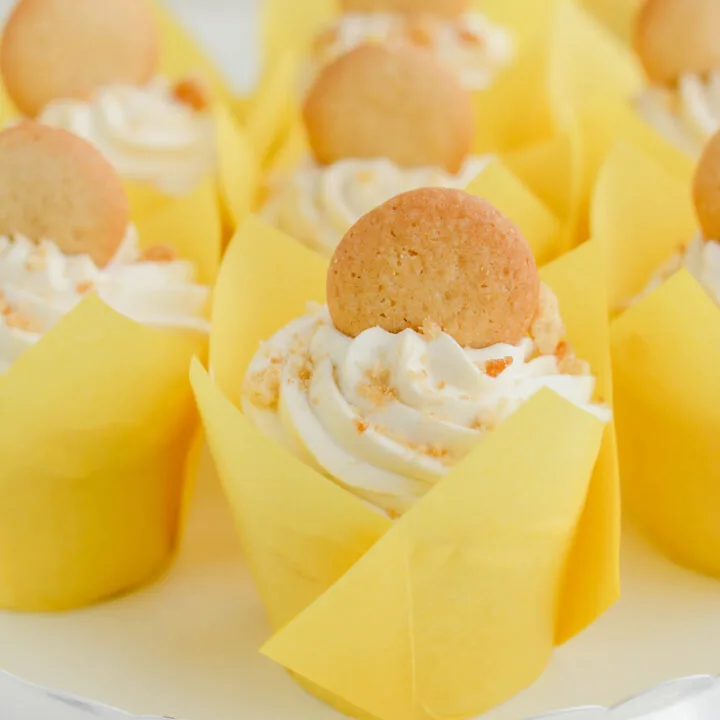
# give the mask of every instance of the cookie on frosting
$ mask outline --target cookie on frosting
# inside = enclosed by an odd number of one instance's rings
[[[0,54],[0,63],[5,84],[12,99],[24,114],[35,117],[52,99],[89,99],[99,87],[114,84],[143,84],[154,74],[158,62],[159,35],[148,0],[19,0],[4,29]]]
[[[515,344],[526,336],[538,308],[539,278],[532,252],[517,226],[486,201],[459,190],[424,188],[397,196],[361,218],[348,232],[336,250],[329,267],[327,286],[328,306],[336,328],[352,338],[375,325],[395,334],[408,328],[419,331],[438,327],[452,336],[461,346],[480,348],[503,342]]]
[[[23,235],[32,241],[51,240],[66,254],[89,254],[98,266],[104,266],[114,255],[125,235],[129,221],[129,207],[121,181],[108,161],[91,145],[71,133],[41,125],[33,121],[26,121],[0,132],[0,236]]]
[[[720,67],[720,2],[716,0],[646,0],[637,17],[635,33],[635,44],[637,52],[651,81],[660,84],[674,84],[681,75],[688,73],[702,75]]]
[[[328,164],[347,158],[386,157],[403,167],[439,166],[454,174],[459,170],[472,145],[474,119],[471,99],[454,72],[437,62],[429,52],[406,45],[388,45],[371,44],[361,46],[342,56],[324,68],[306,97],[303,110],[310,145],[318,162]]]
[[[705,238],[710,239],[720,240],[720,131],[712,137],[706,147],[697,167],[693,184],[693,196],[697,216]]]
[[[469,4],[468,0],[342,0],[341,5],[344,12],[368,13],[373,12],[400,13],[428,13],[448,17],[455,17],[468,10]]]

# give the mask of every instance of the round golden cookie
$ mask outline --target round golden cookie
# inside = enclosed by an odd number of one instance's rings
[[[128,202],[120,178],[106,159],[91,145],[74,135],[63,130],[51,128],[29,120],[0,132],[0,236],[22,234],[31,241],[52,240],[65,254],[89,254],[98,266],[104,266],[114,255],[125,235],[129,220]]]
[[[395,334],[409,328],[417,331],[437,326],[452,336],[461,346],[481,348],[500,342],[515,344],[525,337],[538,308],[539,294],[539,277],[531,249],[517,227],[488,202],[459,190],[435,188],[424,188],[399,195],[364,216],[350,229],[335,251],[328,271],[327,284],[328,305],[333,322],[338,330],[352,337],[375,325]]]
[[[0,47],[0,64],[7,89],[13,101],[24,114],[35,117],[50,101],[60,99],[88,99],[102,86],[113,84],[143,84],[154,74],[158,62],[159,35],[148,0],[20,0],[7,22]]]
[[[720,240],[720,131],[711,138],[707,145],[699,162],[695,173],[693,185],[693,196],[697,216],[705,238],[709,239]]]
[[[414,14],[415,13],[427,13],[447,17],[456,17],[467,11],[469,7],[469,0],[342,0],[342,11],[347,12],[370,13],[378,12]]]
[[[635,38],[635,47],[650,80],[658,84],[674,84],[684,73],[703,74],[720,67],[720,2],[716,0],[646,0],[636,19]]]
[[[346,158],[386,157],[401,166],[414,167],[429,165],[442,167],[453,174],[458,171],[472,146],[474,119],[471,99],[454,72],[437,62],[430,52],[406,45],[369,44],[361,46],[342,56],[324,68],[306,97],[303,110],[309,142],[316,159],[324,165]]]

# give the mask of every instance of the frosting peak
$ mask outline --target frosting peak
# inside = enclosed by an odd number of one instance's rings
[[[402,514],[473,448],[481,436],[495,427],[544,386],[604,420],[610,419],[607,408],[592,403],[595,380],[583,365],[574,366],[578,374],[567,374],[561,354],[541,355],[530,337],[515,345],[500,344],[479,350],[464,349],[439,329],[422,334],[409,329],[395,335],[374,327],[352,339],[335,330],[325,308],[312,311],[282,329],[261,348],[249,367],[242,394],[243,411],[264,433],[280,441],[306,462],[391,515]]]
[[[39,122],[68,130],[94,144],[110,161],[124,179],[148,182],[167,194],[180,195],[189,193],[206,174],[212,171],[215,160],[214,130],[212,117],[207,113],[199,112],[188,104],[177,99],[168,84],[158,78],[144,86],[119,85],[102,88],[90,101],[63,100],[51,102],[39,116]]]
[[[39,341],[42,335],[54,325],[90,292],[96,292],[100,298],[117,311],[138,322],[158,327],[183,328],[204,332],[210,330],[204,315],[209,296],[209,288],[194,283],[195,270],[191,262],[176,259],[167,253],[152,253],[147,257],[139,250],[136,231],[131,226],[116,255],[106,267],[100,269],[88,255],[64,255],[53,242],[46,241],[36,244],[21,236],[13,238],[0,237],[0,373],[5,370],[29,347]]]

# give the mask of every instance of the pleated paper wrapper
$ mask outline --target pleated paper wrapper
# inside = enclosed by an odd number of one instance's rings
[[[479,443],[477,449],[401,519],[394,523],[262,436],[237,408],[244,371],[262,340],[305,311],[307,301],[324,301],[326,260],[251,216],[239,231],[227,253],[216,290],[208,374],[197,360],[190,375],[210,447],[235,515],[242,544],[274,633],[262,652],[285,667],[310,691],[347,714],[388,720],[471,717],[493,707],[535,680],[543,671],[554,649],[594,621],[618,596],[619,501],[614,430],[548,391],[539,394]],[[543,277],[557,292],[570,337],[580,355],[591,361],[598,378],[598,400],[612,397],[606,295],[599,244],[589,243],[543,268]],[[533,239],[538,243],[552,228],[552,215],[543,215],[500,165],[494,171],[504,187],[500,205],[515,219],[546,218],[546,230]]]
[[[217,168],[214,176],[207,178],[188,195],[174,196],[163,194],[147,183],[125,182],[131,204],[133,221],[138,225],[150,244],[165,244],[169,242],[168,230],[180,235],[177,242],[183,245],[197,241],[191,234],[196,223],[187,224],[187,218],[203,218],[204,223],[213,228],[221,219],[227,238],[231,235],[250,209],[254,201],[259,170],[257,156],[245,129],[241,127],[231,108],[234,102],[233,96],[220,72],[161,2],[153,3],[161,41],[159,75],[172,80],[193,76],[201,77],[211,90],[213,116],[215,120]],[[0,88],[0,127],[20,116],[4,88]]]
[[[615,396],[621,468],[628,506],[657,544],[675,561],[700,571],[720,576],[720,525],[717,510],[720,504],[720,375],[717,370],[717,357],[720,346],[720,310],[688,272],[683,270],[613,320],[612,347],[615,381]],[[594,233],[604,250],[608,270],[611,310],[617,310],[638,294],[661,265],[698,234],[698,229],[691,202],[690,184],[679,182],[652,159],[627,146],[619,146],[608,159],[600,175],[593,206]]]
[[[207,337],[194,331],[151,329],[124,318],[91,294],[0,375],[0,535],[0,608],[24,611],[53,611],[70,609],[126,592],[154,578],[165,568],[176,548],[200,442],[198,422],[186,371],[193,356],[206,354]],[[219,223],[204,225],[206,217],[194,216],[187,205],[166,222],[171,231],[175,222],[184,222],[195,229],[195,234],[169,233],[164,238],[182,257],[197,263],[201,282],[213,282],[221,241]],[[152,244],[154,239],[141,235],[141,244]]]
[[[599,168],[619,137],[654,155],[667,169],[681,177],[690,177],[693,162],[671,146],[634,112],[631,101],[645,84],[640,67],[630,48],[596,18],[614,16],[616,0],[587,0],[583,3],[566,0],[490,0],[473,5],[515,35],[517,53],[514,65],[499,75],[490,90],[475,93],[476,129],[474,153],[499,153],[507,165],[547,204],[562,223],[562,252],[571,249],[588,238],[588,219],[591,194]],[[329,0],[317,0],[299,5],[288,0],[271,0],[263,5],[265,68],[248,124],[269,179],[289,174],[308,152],[298,106],[299,88],[298,75],[313,35],[336,15],[337,10]]]

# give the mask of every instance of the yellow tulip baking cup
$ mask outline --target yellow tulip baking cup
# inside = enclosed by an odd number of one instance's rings
[[[591,200],[599,170],[609,154],[620,140],[653,157],[668,172],[675,176],[680,182],[689,183],[694,169],[693,162],[681,152],[666,142],[664,138],[638,116],[628,103],[616,97],[599,96],[576,109],[575,118],[566,130],[550,138],[502,154],[503,161],[552,211],[561,222],[563,239],[562,244],[564,252],[589,238],[589,221]]]
[[[720,310],[688,272],[682,271],[613,320],[612,339],[616,412],[623,485],[628,507],[663,551],[677,562],[702,572],[720,575],[720,527],[716,510],[720,501],[720,447],[716,441],[720,431],[720,377],[717,371],[717,356],[720,345]],[[616,310],[641,291],[660,265],[698,233],[690,198],[690,187],[665,172],[655,161],[628,147],[619,147],[608,159],[600,175],[593,206],[593,231],[606,252],[612,308]]]
[[[554,646],[567,640],[596,619],[618,596],[619,505],[614,430],[550,392],[541,393],[479,443],[476,450],[398,521],[394,523],[263,436],[237,408],[243,375],[260,342],[304,311],[307,301],[324,301],[326,260],[252,217],[245,222],[227,252],[217,284],[210,355],[211,376],[196,360],[190,374],[210,447],[234,512],[242,544],[274,633],[262,652],[288,669],[309,690],[345,713],[384,720],[466,718],[490,709],[533,681],[544,671]],[[543,277],[557,292],[571,339],[579,354],[594,363],[600,397],[610,398],[611,386],[605,288],[598,244],[589,243],[544,268]]]
[[[0,608],[23,611],[57,611],[83,606],[133,589],[157,576],[169,563],[177,544],[190,479],[194,478],[196,413],[186,372],[192,355],[203,354],[208,340],[197,332],[151,329],[122,317],[92,295],[77,306],[0,376],[0,537]],[[185,257],[195,259],[183,246],[175,247]],[[200,253],[198,263],[208,262]]]

